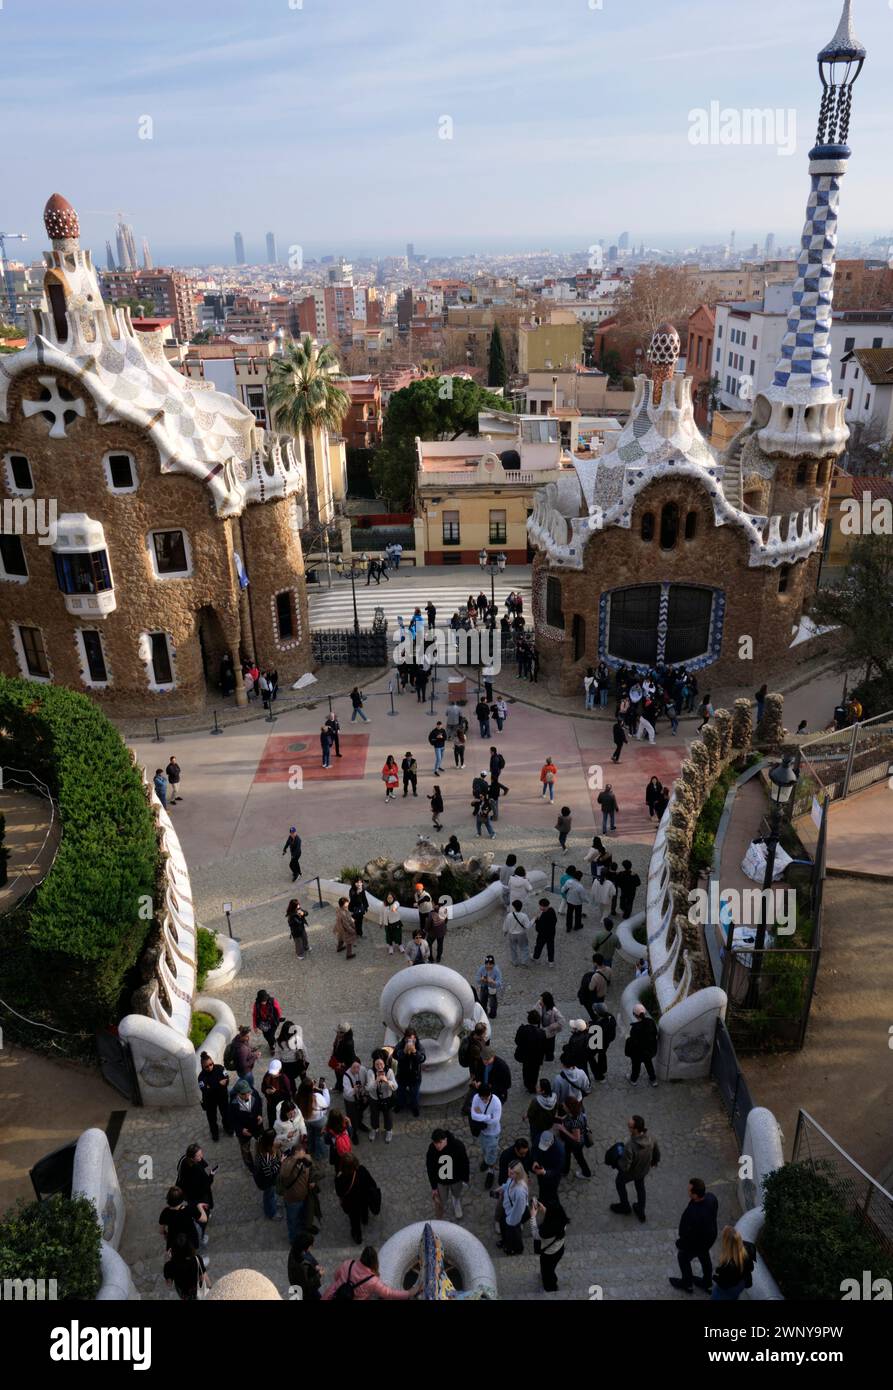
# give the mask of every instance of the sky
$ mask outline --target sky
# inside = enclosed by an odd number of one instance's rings
[[[814,140],[820,92],[815,56],[836,30],[842,0],[490,0],[35,0],[0,0],[0,136],[4,173],[0,189],[0,229],[27,232],[29,259],[43,250],[42,208],[51,191],[65,194],[80,213],[83,240],[101,259],[120,208],[140,239],[148,236],[156,264],[233,261],[233,232],[242,231],[249,260],[264,260],[264,233],[274,230],[281,258],[294,245],[305,254],[402,254],[409,240],[420,254],[583,248],[627,230],[636,245],[675,247],[727,239],[733,227],[739,249],[773,232],[781,244],[799,240],[808,189],[807,154]],[[855,28],[869,55],[854,92],[850,142],[854,152],[842,193],[840,239],[867,241],[893,232],[890,93],[893,88],[893,0],[854,0]],[[694,144],[695,116],[716,101],[718,111],[772,111],[776,143]]]

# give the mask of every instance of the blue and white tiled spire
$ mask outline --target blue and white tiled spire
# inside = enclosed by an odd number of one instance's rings
[[[804,402],[826,400],[833,397],[830,355],[833,292],[840,184],[851,151],[847,145],[852,86],[860,72],[867,53],[853,33],[850,0],[846,0],[835,38],[817,55],[823,90],[816,146],[810,151],[811,186],[791,307],[770,394],[777,399],[779,394]]]

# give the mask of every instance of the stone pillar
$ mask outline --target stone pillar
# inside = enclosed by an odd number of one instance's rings
[[[722,759],[721,738],[719,730],[708,724],[701,733],[701,740],[705,748],[708,758],[711,777],[716,777],[720,771]]]
[[[755,737],[757,742],[766,747],[773,748],[780,746],[784,736],[783,716],[784,696],[780,693],[769,693],[765,700],[763,718],[757,728]]]
[[[748,698],[740,698],[735,701],[732,713],[732,719],[731,742],[734,749],[748,752],[752,744],[753,720],[752,712],[754,703]]]
[[[246,707],[248,703],[241,667],[241,662],[236,662],[234,671],[235,677],[235,697],[237,707]]]
[[[716,710],[713,722],[713,727],[719,738],[721,760],[725,760],[730,756],[732,745],[732,717],[728,711],[724,709]]]
[[[351,522],[349,517],[343,516],[337,519],[337,524],[340,535],[340,544],[342,555],[346,559],[352,556]]]
[[[417,568],[426,564],[426,556],[425,552],[426,542],[426,527],[424,518],[420,517],[415,517],[413,521],[414,545],[416,556],[416,566]]]

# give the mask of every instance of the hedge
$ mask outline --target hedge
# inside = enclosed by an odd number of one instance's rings
[[[872,1276],[893,1279],[893,1263],[863,1217],[848,1211],[837,1172],[828,1164],[823,1172],[815,1171],[809,1163],[787,1164],[771,1173],[764,1183],[765,1224],[758,1243],[770,1270],[787,1300],[840,1301],[844,1279],[861,1279],[863,1270],[871,1270]]]
[[[55,1279],[57,1283],[56,1295],[59,1300],[94,1300],[101,1285],[101,1230],[95,1206],[87,1197],[68,1198],[57,1194],[42,1201],[22,1202],[7,1212],[0,1223],[0,1280]]]
[[[55,861],[22,915],[38,988],[48,1001],[54,1018],[91,1030],[117,1022],[120,998],[129,972],[134,968],[151,927],[160,878],[161,862],[155,821],[140,775],[118,731],[87,697],[64,688],[0,676],[0,726],[3,732],[2,762],[28,768],[47,784],[58,805],[62,833]]]

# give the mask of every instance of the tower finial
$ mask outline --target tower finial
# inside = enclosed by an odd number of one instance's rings
[[[860,73],[866,57],[866,50],[856,37],[852,24],[851,0],[844,0],[844,6],[834,38],[819,53],[817,58],[823,89],[817,136],[817,147],[846,147],[852,96],[852,87]]]
[[[665,320],[657,326],[653,333],[646,355],[651,368],[652,396],[655,405],[660,402],[663,384],[671,379],[674,375],[681,345],[680,338],[673,324]]]
[[[47,234],[52,241],[63,240],[77,240],[79,236],[79,223],[77,213],[67,199],[55,192],[46,203],[44,211],[44,223]]]

